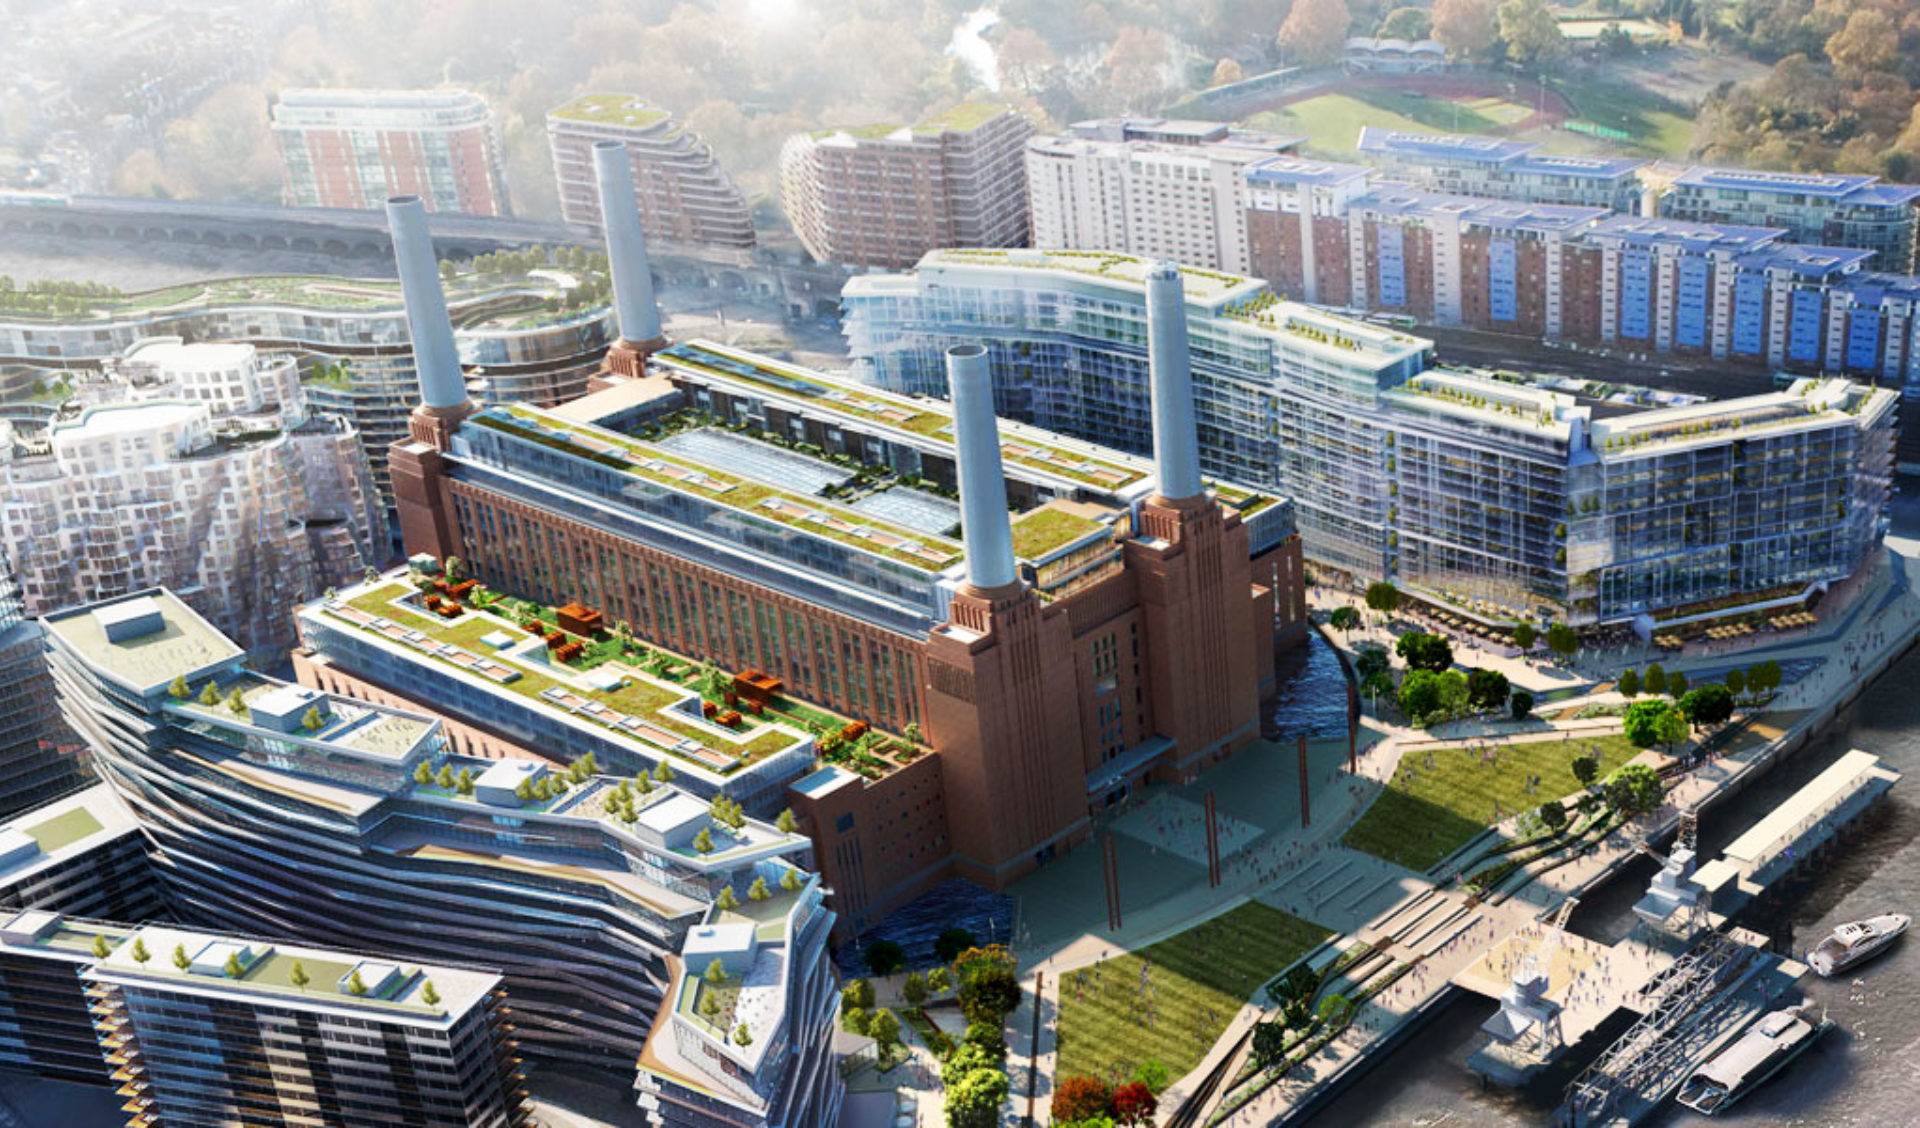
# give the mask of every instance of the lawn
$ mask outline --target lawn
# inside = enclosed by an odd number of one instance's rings
[[[1610,128],[1623,129],[1633,135],[1632,149],[1648,155],[1677,159],[1688,157],[1693,137],[1693,111],[1653,92],[1635,87],[1604,82],[1568,82],[1554,84],[1553,88],[1573,105],[1577,119]],[[1558,133],[1555,148],[1567,147],[1561,143],[1578,135]],[[1593,143],[1608,151],[1617,151],[1618,146]]]
[[[1262,904],[1249,903],[1139,952],[1117,956],[1061,977],[1057,1077],[1086,1073],[1113,1082],[1125,1081],[1143,1062],[1158,1060],[1176,1080],[1194,1068],[1240,1009],[1263,985],[1330,934],[1328,930]]]
[[[101,831],[104,827],[91,812],[82,807],[74,809],[25,829],[26,833],[34,839],[44,853],[50,854],[87,836]]]
[[[1342,844],[1418,871],[1426,871],[1499,819],[1577,791],[1580,787],[1571,770],[1572,760],[1591,749],[1599,756],[1602,777],[1640,752],[1619,734],[1564,742],[1553,739],[1504,745],[1497,760],[1483,762],[1479,753],[1462,747],[1438,749],[1429,754],[1409,751],[1403,758],[1389,787],[1342,839]],[[1539,776],[1542,782],[1530,795],[1527,791],[1528,776]]]

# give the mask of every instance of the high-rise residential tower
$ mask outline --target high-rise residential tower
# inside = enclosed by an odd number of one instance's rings
[[[60,719],[45,658],[43,636],[38,624],[23,617],[19,596],[5,552],[0,550],[0,818],[9,815],[81,786],[87,779],[78,758],[78,746]]]
[[[591,147],[598,141],[616,141],[625,147],[632,160],[631,176],[642,225],[647,238],[741,249],[753,248],[755,240],[750,207],[703,139],[666,111],[630,94],[590,92],[548,113],[548,132],[563,219],[570,224],[598,229],[603,223]]]
[[[417,194],[431,211],[487,215],[510,215],[500,144],[488,104],[479,93],[457,90],[287,89],[276,94],[272,106],[272,127],[283,155],[283,201],[295,206],[367,209],[378,207],[390,195]]]
[[[887,124],[817,131],[788,138],[780,154],[782,197],[786,213],[804,247],[817,259],[852,266],[905,267],[931,248],[955,246],[1022,246],[1028,238],[1024,145],[1034,130],[1029,120],[1008,106],[989,103],[965,103],[913,125]]]

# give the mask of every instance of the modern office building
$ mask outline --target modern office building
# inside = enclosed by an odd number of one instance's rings
[[[135,921],[162,919],[171,914],[149,862],[146,843],[134,814],[107,784],[98,782],[14,816],[0,827],[0,908],[33,909],[74,917]]]
[[[399,289],[393,280],[264,276],[223,279],[92,301],[83,313],[56,316],[20,311],[0,312],[0,356],[43,370],[102,366],[150,337],[177,337],[196,342],[240,342],[301,357],[309,409],[349,419],[367,452],[382,503],[392,508],[385,456],[391,444],[406,434],[407,419],[419,393]],[[446,283],[457,348],[474,397],[487,401],[556,404],[581,394],[613,338],[613,312],[608,304],[576,305],[553,273],[477,273],[468,270]]]
[[[599,230],[602,220],[591,150],[595,141],[610,140],[624,144],[632,162],[632,176],[643,228],[647,238],[747,250],[756,244],[751,212],[744,196],[719,164],[707,143],[666,110],[651,105],[636,95],[617,93],[588,93],[548,113],[547,127],[563,219],[569,224]]]
[[[499,975],[443,965],[425,966],[152,923],[114,924],[30,908],[5,914],[0,933],[0,1057],[16,1069],[64,1080],[115,1086],[133,1125],[209,1128],[237,1124],[514,1128],[527,1122],[529,1110]]]
[[[1524,203],[1448,195],[1373,181],[1354,166],[1278,157],[1247,167],[1252,271],[1286,295],[1353,310],[1404,315],[1414,322],[1508,333],[1593,346],[1708,357],[1812,374],[1841,373],[1878,382],[1919,384],[1920,277],[1872,271],[1868,250],[1784,242],[1785,230],[1616,214],[1596,208]]]
[[[1598,208],[1638,215],[1644,189],[1638,173],[1648,163],[1637,159],[1541,153],[1539,144],[1473,135],[1414,133],[1364,126],[1355,145],[1358,156],[1384,170],[1388,178],[1439,193],[1521,202]]]
[[[379,207],[388,195],[419,194],[429,210],[489,216],[510,214],[499,138],[486,100],[476,92],[455,90],[286,89],[274,96],[271,106],[272,126],[283,160],[283,201],[295,206],[365,209]]]
[[[1694,222],[1783,229],[1789,241],[1871,252],[1874,268],[1904,274],[1916,271],[1916,231],[1920,229],[1920,185],[1891,184],[1869,175],[1815,172],[1801,173],[1706,167],[1692,167],[1659,188],[1657,202],[1659,216]]]
[[[1023,115],[1005,105],[969,102],[912,125],[881,124],[793,135],[783,146],[779,159],[783,207],[802,245],[815,259],[851,266],[904,268],[931,248],[955,246],[1024,246],[1028,237],[1024,145],[1035,129]]]
[[[1360,581],[1391,577],[1416,595],[1484,619],[1650,624],[1711,613],[1747,601],[1788,600],[1853,573],[1878,541],[1890,485],[1895,395],[1836,379],[1806,379],[1775,395],[1643,411],[1582,403],[1565,394],[1478,374],[1433,370],[1430,342],[1282,300],[1257,280],[1196,271],[1187,292],[1203,468],[1292,498],[1309,560]],[[996,251],[938,251],[911,275],[870,275],[850,281],[843,298],[855,376],[900,393],[933,394],[931,358],[955,346],[982,345],[1007,386],[1002,410],[1090,440],[1139,451],[1150,441],[1133,408],[1150,383],[1143,342],[1149,309],[1140,262],[1111,255]],[[1809,469],[1797,478],[1779,469],[1798,460]]]
[[[127,357],[135,375],[94,389],[119,401],[92,405],[71,420],[55,422],[45,442],[8,439],[0,447],[0,489],[9,500],[0,516],[0,546],[16,563],[25,610],[34,616],[75,603],[159,584],[175,586],[251,650],[265,657],[285,653],[294,642],[289,608],[385,559],[384,527],[365,453],[352,427],[337,417],[308,414],[289,354],[259,354],[251,344],[184,345],[176,339],[143,344]]]
[[[1026,173],[1033,246],[1051,249],[1109,250],[1237,273],[1248,272],[1246,186],[1242,173],[1247,164],[1289,151],[1300,140],[1237,130],[1220,123],[1155,119],[1105,119],[1074,124],[1065,136],[1029,138],[1026,151]]]
[[[0,819],[82,786],[88,777],[79,757],[79,747],[60,720],[45,659],[43,636],[37,623],[24,617],[18,591],[5,552],[0,550]]]
[[[482,962],[500,968],[512,993],[515,1034],[534,1055],[641,1070],[639,1101],[660,1107],[654,1123],[694,1125],[707,1114],[748,1124],[826,1128],[836,1121],[840,1086],[829,1047],[833,996],[820,877],[806,872],[807,840],[757,820],[733,816],[677,787],[598,773],[593,760],[558,741],[542,748],[557,759],[480,760],[450,751],[437,719],[325,693],[251,672],[240,649],[171,593],[157,589],[53,614],[46,621],[64,712],[94,747],[101,774],[135,813],[176,914],[197,929],[288,938],[287,953],[308,960],[309,990],[369,1023],[331,993],[350,978],[352,960],[299,953],[291,944],[380,954],[360,971],[372,1006],[385,983],[424,1003],[424,983],[404,965]],[[147,983],[123,946],[89,974],[106,1015],[130,1027],[145,1056],[142,1096],[161,1104],[202,1078],[170,1052],[181,1044],[146,1047],[142,1013],[164,1022],[194,979],[171,976]],[[377,619],[411,642],[419,624],[448,621],[411,584],[329,598],[318,612],[348,626]],[[437,660],[489,680],[535,679],[527,656],[472,661],[474,653],[436,642]],[[698,980],[714,957],[739,975],[717,1016],[700,1003]],[[467,1037],[451,1008],[439,1021],[456,1047]],[[279,986],[293,981],[285,959],[261,972]],[[190,1009],[178,1016],[198,1038],[215,1036]],[[159,963],[179,941],[148,944]],[[449,1006],[460,997],[450,984],[438,991]],[[497,1025],[489,1006],[481,1035]]]

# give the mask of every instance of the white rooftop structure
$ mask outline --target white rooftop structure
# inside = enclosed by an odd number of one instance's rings
[[[496,806],[518,806],[520,801],[516,790],[522,783],[533,784],[546,774],[546,766],[534,760],[506,759],[494,764],[474,780],[474,796],[481,802]]]

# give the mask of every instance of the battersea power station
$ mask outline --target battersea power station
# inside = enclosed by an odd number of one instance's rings
[[[298,672],[308,685],[438,714],[477,753],[567,763],[591,750],[601,770],[667,772],[683,792],[734,800],[755,816],[796,815],[845,928],[856,932],[940,882],[958,876],[997,890],[1088,836],[1092,813],[1155,781],[1185,781],[1259,736],[1274,691],[1276,655],[1301,640],[1305,619],[1303,563],[1288,500],[1201,477],[1181,271],[1170,264],[1148,268],[1151,460],[997,419],[985,349],[961,346],[947,354],[948,399],[904,396],[717,344],[663,338],[623,148],[607,142],[594,150],[621,336],[586,396],[550,409],[468,401],[421,205],[403,198],[388,205],[423,397],[389,463],[413,580],[505,601],[490,610],[444,605],[448,614],[491,619],[504,604],[551,644],[543,650],[514,628],[447,640],[303,609]]]

